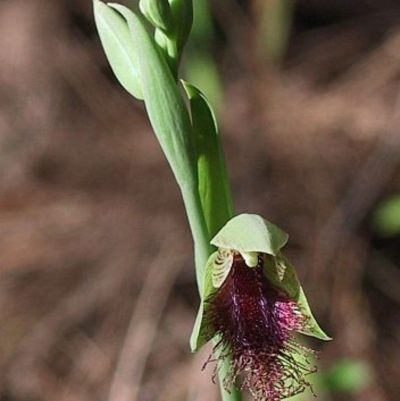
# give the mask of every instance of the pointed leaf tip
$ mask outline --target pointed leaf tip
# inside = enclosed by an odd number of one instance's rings
[[[305,335],[327,341],[332,339],[321,328],[313,314],[304,291],[298,278],[294,268],[288,259],[280,253],[277,257],[267,257],[264,261],[264,274],[268,281],[276,288],[282,291],[291,299],[296,302],[300,312],[306,319],[307,323],[303,329],[298,331]]]
[[[98,0],[94,0],[93,5],[95,22],[103,48],[113,72],[120,83],[131,95],[140,100],[143,99],[142,89],[139,75],[138,64],[138,55],[132,41],[130,32],[126,21],[119,12],[114,9],[112,4],[106,4]]]

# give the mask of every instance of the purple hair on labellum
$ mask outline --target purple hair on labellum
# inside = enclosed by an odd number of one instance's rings
[[[308,366],[307,355],[314,352],[298,344],[291,335],[289,331],[300,331],[307,326],[307,319],[300,312],[296,303],[269,282],[263,272],[264,257],[260,256],[256,268],[249,268],[240,254],[235,254],[230,272],[222,285],[207,301],[205,316],[206,322],[206,332],[209,339],[217,337],[218,341],[213,350],[219,363],[229,354],[232,359],[230,370],[224,381],[227,390],[237,382],[237,377],[241,376],[241,389],[248,389],[257,401],[278,401],[302,392],[310,385],[306,379],[307,374],[314,372],[315,368]],[[293,355],[297,353],[298,359]]]

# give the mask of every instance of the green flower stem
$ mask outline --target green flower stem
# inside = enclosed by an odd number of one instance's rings
[[[210,243],[210,235],[208,231],[199,194],[198,189],[187,185],[180,185],[183,199],[194,243],[196,274],[197,284],[201,295],[204,282],[204,269],[212,250]],[[218,373],[219,383],[222,401],[242,401],[241,392],[234,387],[229,392],[224,389],[223,381],[230,369],[231,361],[231,357],[225,357]],[[225,205],[225,209],[222,216],[219,217],[218,221],[222,220],[231,213],[231,201]]]
[[[188,83],[184,82],[184,87],[189,98],[191,109],[193,131],[196,144],[198,181],[198,188],[197,192],[200,203],[196,205],[196,213],[201,213],[208,230],[208,236],[206,240],[208,248],[207,253],[207,259],[198,264],[196,258],[196,275],[201,297],[203,293],[204,270],[208,259],[213,249],[209,244],[211,239],[216,233],[233,215],[233,202],[227,172],[225,159],[222,148],[221,140],[213,111],[204,96],[194,87]],[[222,401],[242,401],[241,392],[234,387],[229,392],[225,390],[223,381],[230,370],[231,358],[225,357],[218,372],[219,383]],[[196,250],[196,243],[201,241],[200,233],[192,230]],[[192,210],[187,210],[189,219]],[[184,201],[186,205],[185,193],[183,193]],[[204,244],[201,249],[206,249]]]
[[[206,222],[199,194],[197,189],[190,186],[180,185],[182,195],[194,243],[195,256],[196,274],[197,284],[201,295],[202,292],[204,276],[204,271],[208,258],[212,252],[212,248],[210,244],[210,235],[207,229]],[[234,387],[229,392],[224,389],[223,381],[229,371],[231,362],[231,358],[225,357],[218,373],[219,382],[222,401],[242,401],[241,392]],[[231,213],[231,203],[226,203],[226,209],[222,217],[224,218]]]
[[[226,164],[215,116],[210,105],[201,92],[187,82],[183,82],[190,103],[192,120],[192,125],[196,148],[197,157],[198,191],[200,202],[199,206],[208,230],[207,245],[216,233],[233,215],[233,204],[227,171]],[[223,382],[230,369],[231,358],[225,357],[218,373],[222,401],[241,401],[242,397],[239,390],[232,388],[229,392],[225,390]],[[208,260],[204,260],[200,265],[196,263],[197,279],[201,297],[203,291],[204,269]],[[209,245],[207,259],[213,249]],[[196,244],[196,233],[192,231],[193,236]]]
[[[219,382],[221,394],[222,401],[240,401],[242,400],[242,396],[241,391],[240,391],[235,387],[231,387],[233,388],[229,392],[225,390],[223,382],[224,379],[227,375],[229,371],[231,363],[231,358],[226,357],[224,360],[218,373]]]
[[[196,278],[199,291],[201,293],[203,286],[203,274],[208,258],[212,252],[212,248],[210,244],[210,236],[206,224],[197,187],[190,185],[186,185],[182,184],[180,187],[186,212],[188,219],[194,243],[194,247],[196,272]]]

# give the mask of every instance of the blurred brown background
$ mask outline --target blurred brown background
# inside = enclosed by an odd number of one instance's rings
[[[1,0],[0,5],[0,401],[144,401],[217,400],[217,389],[210,379],[210,370],[200,372],[210,348],[192,357],[187,343],[198,304],[193,272],[192,245],[178,189],[150,129],[142,105],[127,95],[113,79],[95,31],[90,0]],[[320,400],[399,401],[400,351],[399,305],[400,301],[400,235],[381,236],[373,224],[373,215],[383,202],[400,190],[400,3],[394,0],[366,1],[301,0],[288,6],[289,20],[277,53],[266,49],[270,39],[261,35],[271,27],[262,21],[273,1],[213,0],[211,7],[213,30],[194,39],[188,52],[208,55],[218,73],[223,93],[210,93],[210,97],[224,99],[218,108],[237,210],[258,213],[279,224],[292,236],[287,252],[296,265],[316,315],[334,342],[314,345],[321,348]],[[188,60],[186,74],[196,76]],[[205,36],[212,41],[201,48]]]

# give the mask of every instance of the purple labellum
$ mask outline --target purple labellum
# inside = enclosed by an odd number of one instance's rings
[[[306,379],[307,375],[314,372],[315,368],[308,366],[307,355],[315,352],[298,344],[289,332],[301,330],[307,326],[307,319],[301,314],[295,301],[290,299],[283,293],[268,282],[263,273],[263,257],[259,257],[258,265],[254,268],[249,268],[240,254],[235,254],[230,272],[222,286],[206,302],[205,322],[208,339],[218,336],[218,344],[213,348],[219,362],[229,355],[232,359],[231,369],[223,382],[227,390],[236,383],[239,375],[242,381],[239,388],[250,390],[256,400],[278,401],[302,392],[310,385]]]

